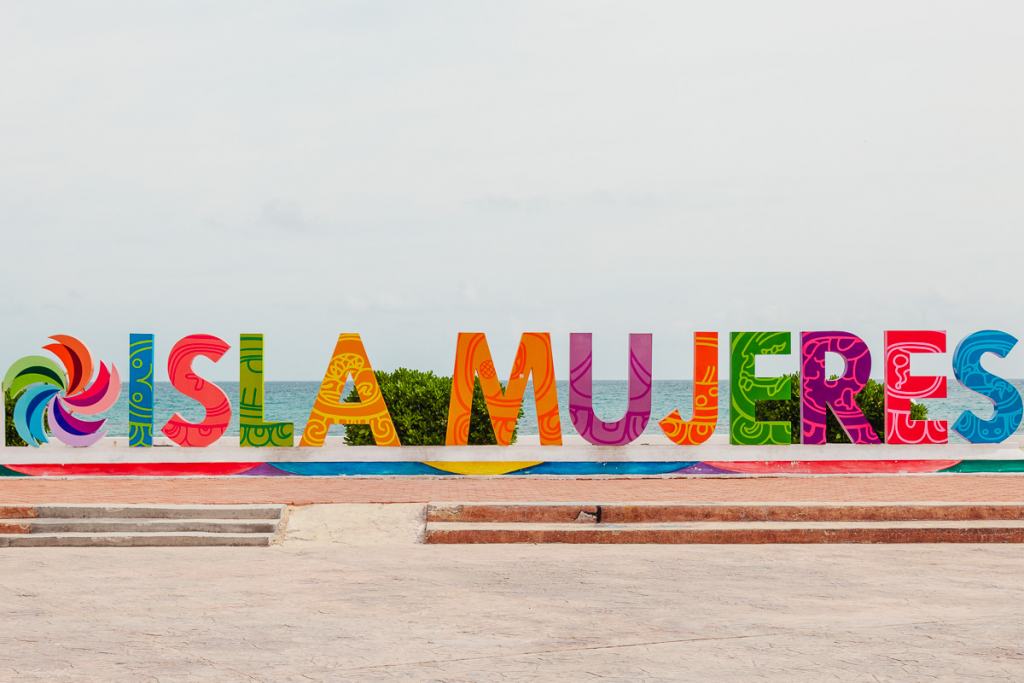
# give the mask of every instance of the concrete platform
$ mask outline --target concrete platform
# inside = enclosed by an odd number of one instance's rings
[[[284,505],[293,506],[295,523],[285,538],[349,543],[361,534],[433,543],[797,543],[1022,542],[1024,522],[1024,475],[866,476],[711,478],[593,478],[441,477],[309,478],[305,477],[0,479],[0,533],[11,535],[178,533],[179,543],[208,537],[187,534],[265,534],[282,516]],[[607,525],[701,522],[835,522],[846,527],[658,528],[614,528]],[[899,522],[1013,520],[1019,525],[901,526]],[[492,526],[503,524],[601,524],[598,530]],[[393,517],[378,514],[367,502],[414,507]],[[445,522],[492,524],[487,528],[433,526]],[[849,526],[860,521],[888,521],[888,528]]]

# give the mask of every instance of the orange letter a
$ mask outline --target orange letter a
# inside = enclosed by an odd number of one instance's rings
[[[331,424],[368,424],[377,446],[401,446],[399,438],[359,335],[355,334],[340,334],[306,426],[300,443],[300,447],[322,447]],[[353,379],[355,389],[360,399],[358,403],[341,403],[341,395],[350,374]]]

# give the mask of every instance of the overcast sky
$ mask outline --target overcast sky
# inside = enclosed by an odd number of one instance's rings
[[[156,332],[161,370],[172,342],[192,331],[218,334],[236,346],[239,332],[266,333],[268,379],[320,379],[338,331],[360,331],[377,368],[406,366],[451,373],[457,331],[487,331],[498,369],[506,377],[521,331],[551,331],[561,377],[565,379],[569,331],[594,332],[597,378],[624,378],[627,333],[654,332],[656,379],[691,377],[693,330],[846,329],[865,336],[880,367],[882,329],[949,329],[951,349],[965,332],[992,326],[1024,337],[1024,171],[1024,5],[1018,2],[557,2],[136,2],[6,2],[0,14],[0,366],[38,349],[53,332],[73,333],[125,370],[129,332]],[[989,366],[1024,377],[1024,343],[1007,362]],[[229,355],[207,376],[237,379],[237,355]],[[947,374],[948,357],[919,367]]]

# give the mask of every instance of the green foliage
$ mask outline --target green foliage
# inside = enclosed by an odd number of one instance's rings
[[[7,392],[3,392],[4,396],[5,434],[5,442],[7,446],[25,446],[27,445],[20,437],[15,429],[13,417],[14,401],[12,397],[7,394]]]
[[[789,421],[791,425],[792,443],[799,443],[801,431],[800,416],[800,375],[794,372],[791,377],[792,398],[788,401],[759,402],[756,408],[756,416],[759,421]],[[856,397],[856,401],[877,435],[884,442],[885,438],[884,433],[885,413],[884,408],[884,385],[872,379]],[[826,417],[827,431],[826,438],[828,443],[850,443],[848,438],[830,409]],[[911,406],[911,418],[916,419],[926,419],[928,410],[925,405],[916,403]]]
[[[450,377],[438,376],[428,372],[400,368],[392,372],[375,371],[375,376],[396,428],[400,440],[403,445],[445,445],[447,421],[452,382]],[[484,397],[478,381],[476,381],[472,400],[469,445],[492,445],[496,443]],[[374,441],[369,426],[365,425],[346,426],[344,440],[347,445],[373,445]],[[346,402],[359,402],[359,397],[353,389],[342,399]],[[520,418],[524,412],[520,409]]]

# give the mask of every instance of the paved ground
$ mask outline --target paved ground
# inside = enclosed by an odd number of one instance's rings
[[[388,505],[350,516],[346,506],[318,506],[293,512],[296,542],[269,549],[191,548],[165,549],[0,549],[0,681],[104,681],[585,680],[1023,680],[1024,670],[1024,546],[421,546],[412,543],[419,529],[418,506]],[[1024,476],[929,475],[702,479],[308,478],[0,480],[0,502],[248,502],[603,501],[1022,501]],[[356,537],[378,545],[353,546]]]
[[[1024,679],[1024,556],[1021,546],[741,546],[637,547],[522,546],[450,547],[399,545],[368,547],[302,544],[268,549],[0,549],[0,681],[91,681],[600,680],[957,680],[1018,681]]]
[[[372,478],[330,477],[111,478],[90,477],[69,479],[31,478],[0,478],[0,503],[90,502],[213,503],[275,502],[301,505],[319,503],[520,501],[529,502],[554,501],[671,501],[675,502],[786,501],[877,502],[900,501],[1024,502],[1024,475],[926,475],[807,476],[700,478],[645,478],[591,479],[512,477],[394,477]]]

